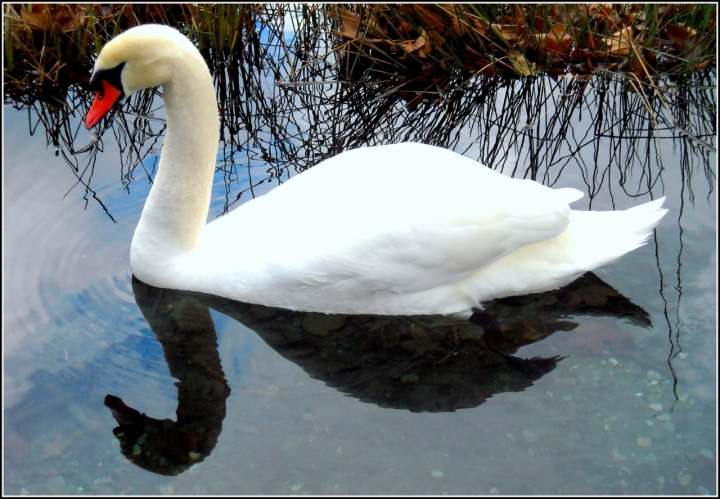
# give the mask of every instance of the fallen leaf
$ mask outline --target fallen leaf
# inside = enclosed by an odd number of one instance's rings
[[[50,7],[46,4],[30,4],[30,10],[26,7],[21,7],[20,12],[22,20],[33,28],[38,29],[49,30],[52,25],[52,19],[50,13]]]
[[[428,53],[430,53],[432,45],[427,41],[427,34],[424,29],[421,36],[414,40],[403,41],[398,44],[405,52],[409,53],[413,53],[417,51],[417,55],[421,58],[426,58]]]
[[[486,24],[480,19],[476,17],[470,17],[470,20],[472,24],[474,29],[481,35],[485,36],[487,34],[488,28],[487,24]]]
[[[514,25],[507,25],[491,24],[491,27],[495,29],[493,30],[497,33],[504,39],[508,42],[513,43],[517,42],[519,40],[517,32]]]
[[[633,27],[629,26],[613,34],[612,37],[603,39],[609,54],[621,56],[627,55],[631,49],[631,44],[633,39],[632,35]]]
[[[361,35],[360,26],[360,19],[356,14],[345,9],[341,9],[340,14],[340,18],[342,30],[334,33],[349,39],[356,39]]]
[[[508,51],[508,57],[512,64],[515,71],[520,74],[524,76],[530,76],[535,74],[535,64],[528,62],[522,53],[514,50]]]
[[[565,54],[569,53],[573,40],[573,38],[566,26],[562,24],[555,24],[548,33],[535,35],[534,38],[540,49],[549,52],[559,52]]]
[[[53,12],[54,22],[59,27],[62,32],[67,33],[72,32],[83,26],[87,17],[87,10],[82,6],[60,5],[56,12]]]
[[[596,50],[598,49],[600,45],[596,38],[595,39],[592,35],[588,34],[586,39],[587,43],[587,47],[592,50]]]
[[[689,40],[693,41],[697,34],[695,30],[691,28],[687,29],[677,25],[671,24],[666,27],[665,33],[668,39],[672,44],[682,50],[684,50]]]

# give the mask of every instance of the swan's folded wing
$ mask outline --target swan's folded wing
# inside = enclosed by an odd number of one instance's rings
[[[317,286],[344,292],[355,289],[368,293],[384,290],[400,294],[412,293],[463,280],[490,264],[523,246],[553,238],[561,233],[568,225],[567,195],[555,195],[553,191],[532,182],[513,181],[512,188],[519,191],[510,196],[502,192],[482,194],[486,197],[448,196],[423,206],[406,199],[404,207],[391,206],[380,200],[372,200],[369,206],[358,215],[344,214],[341,220],[334,211],[306,204],[304,215],[313,219],[313,224],[285,227],[280,236],[265,238],[267,262],[275,262],[273,272],[280,272],[302,286]]]
[[[275,289],[281,287],[292,294],[292,287],[307,294],[312,287],[328,299],[364,300],[377,293],[409,294],[460,281],[521,247],[556,237],[567,227],[570,210],[567,203],[582,195],[573,189],[552,190],[533,181],[511,179],[452,152],[421,145],[422,160],[415,157],[403,167],[403,154],[408,148],[403,145],[354,150],[331,159],[209,225],[204,240],[216,247],[238,248],[236,272],[244,283],[255,274],[259,286]]]

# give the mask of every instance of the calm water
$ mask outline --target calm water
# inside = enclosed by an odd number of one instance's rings
[[[626,194],[647,181],[645,163],[665,167],[652,188],[653,197],[666,196],[669,210],[649,244],[594,274],[626,299],[616,313],[608,311],[621,298],[601,298],[600,283],[557,299],[541,295],[523,304],[524,315],[495,349],[478,351],[469,324],[453,324],[458,346],[446,349],[450,336],[422,337],[436,330],[426,317],[410,321],[296,316],[199,297],[160,292],[132,282],[129,267],[129,243],[149,188],[141,178],[126,192],[117,177],[121,155],[116,142],[106,137],[91,182],[116,224],[95,200],[85,201],[72,172],[40,134],[29,135],[27,112],[4,107],[4,493],[9,494],[644,494],[715,494],[717,453],[716,196],[701,169],[692,165],[693,177],[683,174],[680,141],[661,140],[654,151],[630,157],[622,170],[610,169],[600,178],[582,166],[611,163],[614,150],[610,138],[594,150],[567,150],[560,180],[547,173],[542,181],[581,189],[587,195],[575,209],[587,209],[593,191],[592,209],[622,209],[651,200]],[[175,477],[148,471],[139,464],[140,447],[122,448],[112,430],[119,425],[103,402],[109,393],[155,421],[146,423],[173,445],[186,440],[196,465],[174,468]],[[484,153],[477,135],[501,136],[500,127],[459,126],[452,148],[475,158]],[[222,211],[226,194],[223,171],[218,173],[210,220]],[[525,161],[521,148],[508,147],[502,155],[506,174]],[[593,137],[593,122],[576,112],[570,133]],[[576,301],[598,305],[599,314],[571,308]],[[267,170],[246,151],[238,163]],[[116,417],[140,418],[116,403]],[[366,329],[365,341],[356,344],[350,330]],[[576,327],[548,326],[555,318],[574,322]],[[425,334],[407,333],[410,324],[423,325]],[[275,185],[268,182],[254,188],[257,196]],[[81,130],[76,141],[89,144],[90,135]],[[394,344],[378,346],[378,334]],[[643,309],[653,326],[643,327]],[[496,359],[475,365],[467,359]],[[714,152],[708,162],[716,172]],[[504,327],[509,317],[496,316]]]

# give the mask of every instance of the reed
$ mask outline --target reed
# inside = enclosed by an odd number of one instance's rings
[[[557,73],[588,74],[600,69],[613,72],[627,72],[647,78],[657,73],[681,74],[704,69],[715,60],[717,28],[715,4],[664,5],[582,4],[489,4],[360,4],[352,6],[326,6],[328,14],[336,19],[337,33],[344,41],[346,50],[356,62],[362,59],[366,70],[378,69],[387,72],[393,67],[410,67],[428,74],[456,69],[487,72],[506,71],[529,75],[540,69]],[[349,67],[348,75],[353,75],[355,67]]]

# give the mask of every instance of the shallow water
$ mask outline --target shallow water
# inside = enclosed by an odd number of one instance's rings
[[[392,345],[381,345],[371,363],[357,360],[375,347],[354,344],[346,317],[333,327],[315,318],[239,307],[201,297],[167,294],[168,310],[193,310],[209,340],[199,348],[209,356],[197,362],[202,368],[183,370],[165,358],[173,355],[173,334],[168,338],[158,332],[166,317],[150,328],[147,307],[138,306],[141,293],[155,293],[130,282],[129,244],[149,187],[142,179],[133,183],[129,195],[117,179],[118,145],[107,139],[94,171],[93,186],[117,223],[92,199],[86,204],[69,169],[40,136],[27,134],[27,114],[5,107],[4,415],[5,494],[443,494],[716,494],[716,197],[699,171],[690,181],[682,176],[676,141],[660,141],[658,157],[663,158],[662,184],[653,188],[654,198],[664,195],[669,212],[648,244],[594,274],[647,314],[653,326],[641,327],[640,312],[626,305],[619,317],[605,310],[597,314],[562,312],[576,327],[543,326],[560,316],[560,304],[551,320],[531,311],[549,297],[533,297],[529,317],[515,325],[518,337],[496,350],[496,361],[458,371],[462,359],[492,355],[474,350],[474,331],[454,325],[461,339],[447,357],[439,354],[447,344],[411,332],[407,323],[380,324],[376,319],[358,326],[395,328],[399,339]],[[190,455],[199,462],[167,477],[131,464],[141,452],[131,444],[126,458],[112,430],[119,425],[103,402],[108,393],[155,420],[178,419],[178,378],[185,398],[212,392],[213,422],[193,429],[216,434],[207,451]],[[642,182],[644,171],[630,168],[621,175],[612,171],[592,201],[592,209],[626,208],[651,199],[624,195],[628,185]],[[479,130],[471,124],[461,128],[454,150],[477,156]],[[587,171],[567,167],[556,187],[573,186],[588,193]],[[226,196],[222,172],[217,174],[210,220],[221,212]],[[601,148],[587,163],[606,164],[613,149]],[[393,353],[405,348],[408,362],[427,361],[416,369],[400,363]],[[506,162],[523,164],[522,154],[508,147]],[[214,310],[206,317],[208,305],[240,318],[253,329]],[[575,115],[574,130],[588,129],[589,124]],[[323,340],[341,346],[336,359]],[[532,358],[550,359],[537,371]],[[424,318],[415,319],[428,331],[435,331]],[[313,330],[312,342],[296,335]],[[269,182],[257,187],[256,195],[272,187]],[[372,384],[385,376],[396,384]],[[588,196],[574,207],[588,209]],[[390,397],[391,386],[401,394]]]

